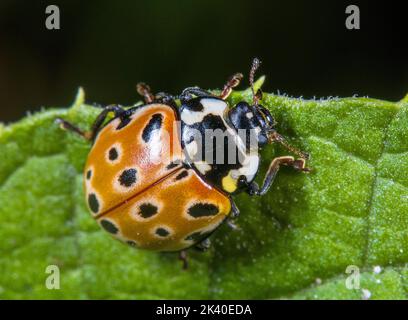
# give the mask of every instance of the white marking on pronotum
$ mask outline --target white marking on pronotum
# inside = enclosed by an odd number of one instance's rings
[[[209,99],[205,98],[200,100],[204,110],[198,111],[193,111],[185,109],[181,113],[181,120],[188,125],[192,125],[196,123],[202,122],[205,116],[209,114],[217,115],[223,118],[225,112],[228,106],[224,101],[208,98]]]
[[[209,171],[211,170],[211,166],[207,163],[203,161],[198,161],[194,163],[194,164],[199,172],[204,175]]]
[[[252,177],[257,173],[259,165],[259,158],[258,154],[251,154],[246,157],[246,161],[243,163],[243,167],[241,169],[240,167],[240,172],[248,177]]]
[[[198,151],[198,146],[196,141],[194,139],[193,141],[186,145],[185,149],[190,158],[194,158]]]
[[[247,181],[252,181],[254,177],[258,170],[259,164],[259,156],[256,154],[248,154],[250,155],[246,155],[241,168],[237,169],[230,170],[229,174],[233,179],[238,180],[240,176],[245,176],[247,179]]]

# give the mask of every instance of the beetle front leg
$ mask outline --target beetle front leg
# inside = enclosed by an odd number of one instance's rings
[[[295,159],[291,156],[283,156],[274,158],[270,164],[267,172],[264,179],[262,186],[260,187],[254,182],[248,186],[248,193],[251,195],[263,195],[267,193],[271,186],[281,165],[292,166],[296,171],[308,172],[311,170],[305,167],[307,161],[303,158]]]

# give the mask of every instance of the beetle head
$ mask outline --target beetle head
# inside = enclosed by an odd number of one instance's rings
[[[249,80],[253,96],[253,100],[251,104],[243,101],[238,103],[234,108],[230,110],[229,116],[230,120],[236,129],[245,129],[249,132],[246,135],[246,143],[248,148],[261,147],[270,142],[270,136],[275,130],[274,128],[275,122],[269,110],[260,104],[259,102],[262,98],[262,92],[259,88],[255,93],[254,84],[254,76],[256,71],[261,63],[259,59],[255,58],[250,69]],[[253,142],[249,143],[251,136],[256,139],[256,146]]]

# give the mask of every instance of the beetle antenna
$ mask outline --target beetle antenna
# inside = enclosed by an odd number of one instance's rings
[[[261,63],[261,62],[258,58],[254,58],[252,64],[250,71],[249,78],[249,80],[253,96],[253,101],[254,105],[258,105],[258,103],[262,96],[262,94],[261,90],[259,90],[256,92],[255,93],[254,84],[254,78],[255,74]]]
[[[294,147],[289,144],[283,136],[274,131],[269,134],[268,137],[270,141],[271,142],[275,142],[279,143],[285,148],[295,154],[299,156],[303,159],[309,159],[309,154]]]

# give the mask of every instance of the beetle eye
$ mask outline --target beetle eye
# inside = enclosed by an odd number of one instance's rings
[[[270,129],[274,127],[275,122],[271,114],[268,109],[267,109],[261,105],[258,105],[257,107],[263,119],[263,120],[269,130]]]

